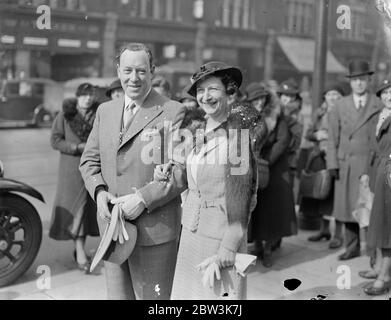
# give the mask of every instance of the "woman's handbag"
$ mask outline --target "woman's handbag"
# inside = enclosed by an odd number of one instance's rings
[[[269,166],[269,162],[263,159],[258,159],[260,160],[257,160],[258,181],[258,188],[261,190],[266,188],[269,182],[270,177]]]
[[[328,169],[323,169],[316,172],[310,172],[309,169],[313,160],[315,159],[315,157],[321,155],[319,153],[315,154],[310,154],[306,167],[302,172],[300,179],[299,192],[302,197],[311,198],[321,200],[326,199],[329,195],[331,190],[332,184],[332,178],[329,173]]]

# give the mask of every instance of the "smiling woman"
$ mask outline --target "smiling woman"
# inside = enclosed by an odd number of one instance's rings
[[[227,100],[241,84],[242,80],[241,71],[222,62],[209,62],[200,68],[200,71],[193,76],[193,81],[188,93],[196,97],[200,106],[205,112],[205,142],[195,145],[186,160],[188,192],[183,199],[182,230],[171,299],[246,299],[246,274],[239,275],[234,267],[242,253],[247,253],[247,228],[253,196],[256,192],[256,183],[252,152],[242,152],[250,149],[249,142],[256,127],[261,129],[258,138],[263,141],[267,134],[266,126],[257,115],[245,106],[234,106],[231,111]],[[223,133],[235,131],[241,136],[242,130],[251,135],[241,139],[239,163],[234,164],[230,156],[235,143]],[[161,181],[171,180],[170,176],[158,174],[168,172],[166,166],[157,166],[154,179]],[[222,162],[215,152],[217,149],[229,151],[229,157]],[[242,166],[244,162],[251,165],[239,173],[235,170]]]

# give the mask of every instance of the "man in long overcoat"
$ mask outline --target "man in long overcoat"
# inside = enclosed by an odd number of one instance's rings
[[[124,98],[107,102],[99,106],[93,128],[81,159],[80,168],[86,187],[92,198],[96,199],[99,217],[103,220],[110,220],[109,203],[120,203],[123,209],[125,219],[131,221],[137,228],[137,239],[135,247],[130,256],[120,265],[105,261],[106,281],[109,299],[169,299],[173,280],[181,222],[181,204],[180,195],[186,184],[183,167],[177,163],[173,171],[173,183],[164,183],[153,181],[153,173],[156,165],[168,162],[171,137],[184,118],[185,106],[159,94],[152,88],[151,83],[154,70],[153,58],[150,49],[143,44],[131,43],[121,48],[117,60],[117,71],[125,94]]]
[[[334,216],[336,220],[344,223],[345,227],[345,243],[346,251],[338,257],[341,260],[347,260],[356,257],[360,255],[360,230],[357,221],[353,218],[352,213],[356,206],[359,194],[359,180],[361,175],[365,173],[369,152],[369,141],[371,133],[369,129],[371,122],[376,121],[375,115],[380,111],[379,102],[378,98],[369,92],[370,76],[374,73],[370,69],[369,64],[364,61],[354,61],[349,64],[349,72],[348,76],[352,90],[350,95],[339,100],[329,114],[329,135],[327,157],[327,167],[335,180]]]

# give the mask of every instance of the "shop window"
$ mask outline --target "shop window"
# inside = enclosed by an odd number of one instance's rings
[[[285,0],[287,10],[286,12],[287,16],[285,20],[286,23],[285,28],[287,32],[300,35],[312,35],[313,33],[314,2],[310,0]]]
[[[237,29],[247,29],[251,28],[253,24],[252,20],[254,16],[251,13],[251,8],[254,2],[250,0],[223,0],[221,24],[224,27],[229,27]]]
[[[358,8],[352,8],[351,11],[351,28],[349,29],[338,29],[337,32],[337,37],[342,39],[360,41],[364,41],[365,39],[365,13],[363,12]]]

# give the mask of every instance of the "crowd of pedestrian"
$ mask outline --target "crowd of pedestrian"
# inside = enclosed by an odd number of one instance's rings
[[[62,110],[54,121],[51,138],[52,147],[61,152],[58,186],[49,236],[57,240],[73,240],[75,244],[74,258],[79,269],[89,272],[91,260],[84,251],[85,237],[102,235],[105,223],[110,223],[112,205],[122,206],[123,218],[137,227],[137,239],[131,254],[121,258],[120,265],[106,256],[104,264],[109,299],[246,299],[246,276],[237,272],[238,259],[247,253],[248,243],[254,242],[253,252],[267,269],[275,263],[274,253],[283,243],[283,238],[298,234],[298,215],[316,218],[320,223],[318,232],[307,241],[330,241],[329,249],[345,247],[345,251],[337,259],[348,260],[360,256],[360,224],[353,212],[358,208],[360,189],[366,179],[374,196],[367,231],[367,250],[372,269],[360,272],[361,277],[374,279],[373,283],[364,289],[367,294],[376,295],[386,293],[391,285],[391,79],[384,80],[374,96],[369,90],[372,72],[367,61],[354,61],[349,64],[347,77],[352,92],[348,95],[340,82],[325,85],[322,104],[315,109],[310,126],[305,130],[301,89],[295,80],[289,78],[276,87],[269,82],[254,82],[241,89],[243,75],[240,69],[222,62],[210,62],[200,66],[177,101],[171,100],[170,83],[161,76],[154,76],[153,54],[145,45],[132,43],[121,48],[116,60],[119,79],[112,83],[106,92],[110,100],[97,107],[94,101],[94,87],[87,83],[80,85],[74,98],[65,100]],[[240,138],[240,162],[220,162],[215,150],[225,150],[231,155],[234,138],[223,134],[233,129],[248,132],[249,139]],[[178,139],[173,148],[186,144],[190,152],[181,160],[168,152],[165,142],[172,137],[176,128],[192,132],[193,139]],[[160,150],[160,160],[147,163],[141,156],[146,145],[144,133],[151,131],[162,138],[155,141],[154,150]],[[308,191],[318,188],[320,178],[322,196],[311,195]],[[162,124],[171,120],[172,130],[167,131]],[[232,173],[245,165],[247,169],[239,174]],[[310,147],[303,147],[303,140],[311,142]],[[111,255],[120,255],[116,246]],[[332,235],[331,221],[335,225]]]

